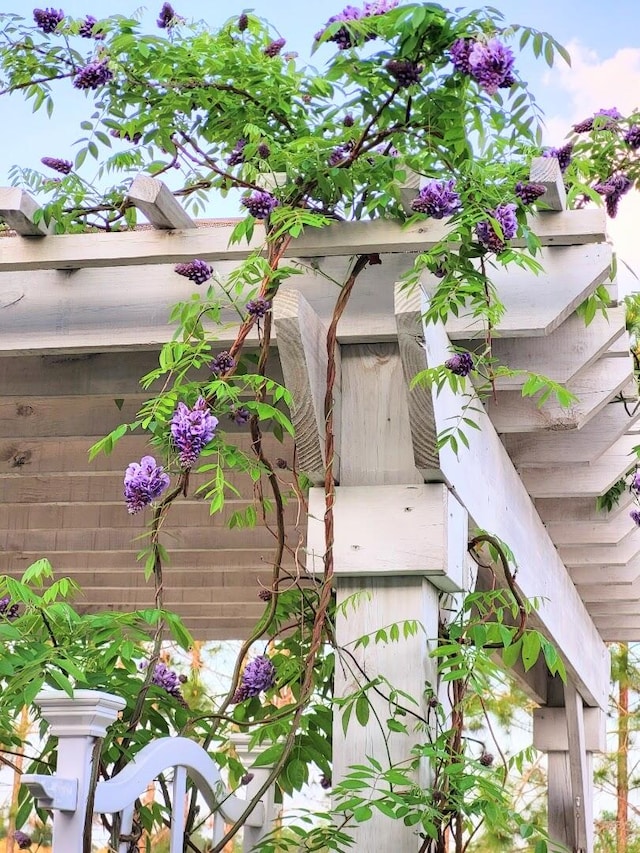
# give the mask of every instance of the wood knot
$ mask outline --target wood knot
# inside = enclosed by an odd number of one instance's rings
[[[34,414],[34,408],[27,404],[17,404],[16,411],[19,416],[29,416]]]
[[[11,467],[21,467],[26,464],[30,462],[32,455],[32,451],[28,450],[23,451],[18,451],[11,457],[10,462]]]

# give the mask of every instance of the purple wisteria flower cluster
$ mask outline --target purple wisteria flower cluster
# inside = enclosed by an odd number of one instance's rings
[[[13,834],[13,838],[19,849],[24,850],[29,849],[33,843],[31,837],[27,834],[20,830],[16,830]]]
[[[250,418],[250,413],[248,409],[244,407],[239,407],[232,409],[229,415],[231,419],[236,425],[240,426],[244,426],[249,422]]]
[[[231,166],[235,166],[243,163],[245,159],[243,151],[246,146],[247,142],[245,139],[241,138],[236,143],[230,155],[226,160],[226,163]]]
[[[594,188],[598,193],[604,196],[607,213],[612,218],[616,217],[620,200],[622,196],[630,190],[632,186],[631,180],[625,174],[619,173],[610,176],[606,181],[596,184]]]
[[[558,159],[559,165],[562,172],[566,171],[572,160],[573,148],[573,143],[568,143],[564,146],[559,148],[552,147],[543,152],[542,156],[548,158],[554,158]]]
[[[460,38],[453,43],[449,51],[451,60],[456,70],[473,78],[484,91],[492,95],[502,88],[510,88],[515,82],[513,71],[515,58],[511,49],[503,44],[495,37],[485,42],[470,38]]]
[[[217,375],[226,374],[235,367],[236,363],[235,359],[227,351],[223,351],[216,355],[209,365],[211,372]]]
[[[436,219],[441,219],[454,214],[461,208],[460,197],[455,190],[455,180],[429,180],[421,190],[418,195],[411,203],[411,208],[416,212],[421,213]]]
[[[58,172],[67,175],[72,171],[73,166],[72,162],[61,158],[45,157],[41,158],[42,164]]]
[[[452,357],[445,361],[444,366],[453,373],[459,376],[464,377],[468,376],[474,367],[474,362],[471,353],[467,352],[461,352],[453,355]]]
[[[248,302],[245,307],[248,314],[256,319],[262,319],[271,308],[271,301],[266,299],[263,297],[257,297],[257,298]]]
[[[345,7],[343,11],[331,17],[320,31],[315,34],[315,41],[321,40],[327,30],[332,24],[339,23],[347,24],[353,21],[380,16],[393,9],[398,5],[399,0],[373,0],[373,2],[367,2],[362,9],[349,5]],[[344,50],[376,38],[376,34],[370,33],[359,37],[353,35],[346,26],[342,26],[326,40],[336,43],[339,50]]]
[[[624,141],[634,150],[640,148],[640,125],[634,125],[625,132],[623,137]]]
[[[269,43],[265,49],[264,47],[263,53],[268,57],[272,58],[278,55],[282,50],[286,43],[286,41],[284,38],[280,38]]]
[[[185,19],[178,15],[176,13],[170,3],[166,2],[162,5],[156,24],[160,29],[168,29],[180,23],[183,23]]]
[[[201,452],[214,436],[219,421],[211,412],[205,398],[200,396],[192,409],[182,402],[178,404],[171,421],[170,429],[173,442],[179,454],[179,461],[182,468],[190,468],[196,461]]]
[[[349,141],[345,143],[337,146],[333,150],[328,160],[328,165],[333,168],[337,166],[347,158],[353,149],[353,142]]]
[[[637,526],[640,526],[640,510],[638,509],[632,509],[629,514],[631,518]]]
[[[127,507],[129,513],[134,514],[149,505],[161,495],[169,485],[170,479],[162,466],[157,465],[155,458],[151,456],[144,456],[139,463],[133,462],[127,467],[124,478],[124,495]]]
[[[239,17],[237,23],[237,27],[240,32],[245,32],[249,25],[249,19],[247,13],[242,13]]]
[[[267,160],[271,153],[271,150],[268,144],[262,141],[258,146],[257,151],[258,156],[262,159]]]
[[[276,670],[274,665],[268,656],[261,655],[249,662],[243,672],[241,682],[234,695],[232,701],[237,703],[256,696],[265,691],[270,689],[274,686],[276,678]]]
[[[0,599],[0,616],[10,621],[16,619],[19,614],[19,606],[15,603],[12,604],[10,596],[5,596]]]
[[[101,40],[105,38],[105,33],[98,31],[94,31],[94,27],[98,22],[94,16],[87,14],[79,29],[79,35],[84,38],[92,38],[97,40]]]
[[[177,264],[173,269],[176,273],[189,279],[199,286],[212,277],[213,271],[210,265],[206,262],[200,259],[195,259],[189,262]]]
[[[74,78],[73,83],[74,87],[83,90],[94,90],[107,83],[113,78],[113,72],[109,69],[107,59],[101,59],[92,62],[81,68]]]
[[[385,67],[389,73],[396,81],[399,87],[407,88],[420,82],[420,76],[423,70],[423,65],[407,59],[389,59],[385,65]]]
[[[279,206],[279,202],[269,191],[255,190],[248,196],[242,199],[242,203],[253,217],[257,219],[264,219],[270,215],[275,208]]]
[[[573,130],[577,133],[582,133],[592,131],[597,122],[598,130],[610,130],[615,126],[615,122],[623,117],[616,107],[608,109],[600,109],[592,116],[580,122],[573,125]],[[608,119],[605,121],[596,121],[599,119]]]
[[[175,671],[171,669],[163,662],[160,662],[155,665],[151,683],[163,689],[168,693],[176,698],[182,699],[181,686],[181,679]]]
[[[543,184],[532,182],[526,183],[518,182],[515,187],[514,191],[516,196],[519,197],[524,205],[529,205],[535,203],[540,197],[546,193],[546,188]]]
[[[476,234],[479,241],[488,250],[498,253],[504,250],[506,243],[517,234],[516,204],[511,203],[500,205],[490,212],[491,219],[484,220],[476,225]],[[503,234],[501,235],[496,231],[492,220],[497,221]]]
[[[62,9],[57,10],[51,7],[44,9],[37,8],[33,10],[33,16],[37,27],[47,34],[53,33],[61,22],[64,20],[65,15]]]

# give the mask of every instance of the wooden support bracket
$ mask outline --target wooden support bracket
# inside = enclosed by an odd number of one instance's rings
[[[138,175],[134,180],[127,195],[128,200],[141,211],[155,229],[191,229],[196,228],[196,223],[186,212],[180,203],[162,181],[145,175]]]
[[[26,192],[16,187],[8,188],[2,187],[0,191],[0,219],[21,236],[26,237],[36,236],[41,237],[52,233],[53,223],[46,225],[42,219],[36,224],[34,220],[34,213],[41,208],[33,197]]]
[[[335,537],[333,551],[336,575],[361,577],[422,575],[438,588],[448,591],[459,591],[465,588],[468,533],[468,514],[444,484],[424,484],[420,485],[353,486],[337,486],[334,513]],[[325,498],[323,489],[311,489],[309,496],[309,517],[307,547],[307,572],[322,572],[325,549],[324,522]]]
[[[327,328],[301,293],[296,290],[282,289],[275,298],[272,309],[285,385],[293,397],[291,415],[295,429],[299,468],[316,484],[323,484],[325,475],[325,425],[324,402],[327,379]],[[340,347],[336,346],[336,372],[333,399],[335,454],[334,459],[334,476],[337,481],[340,475],[341,370]]]

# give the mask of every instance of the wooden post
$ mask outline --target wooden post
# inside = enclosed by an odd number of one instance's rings
[[[50,777],[24,775],[22,780],[39,800],[40,806],[54,809],[52,853],[83,853],[83,838],[92,767],[94,760],[94,746],[98,740],[104,737],[107,728],[117,717],[127,703],[121,697],[99,691],[76,690],[72,698],[62,691],[46,690],[37,695],[35,702],[41,708],[42,716],[50,724],[50,733],[58,738],[57,775]]]
[[[380,676],[415,698],[420,705],[410,707],[418,714],[425,714],[424,690],[437,683],[435,661],[428,656],[438,632],[439,599],[438,590],[424,575],[438,561],[447,561],[446,529],[443,515],[439,528],[431,527],[431,535],[401,542],[400,526],[392,530],[388,518],[402,518],[402,506],[415,509],[404,514],[416,524],[424,520],[425,503],[413,504],[409,496],[424,488],[422,476],[415,467],[405,383],[398,343],[342,346],[342,443],[341,476],[335,513],[336,534],[335,567],[338,610],[336,633],[339,646],[345,650],[336,666],[336,697],[352,695],[360,682]],[[367,756],[372,756],[387,766],[408,761],[412,745],[425,735],[411,735],[391,734],[387,743],[374,718],[374,710],[384,722],[389,715],[389,703],[369,691],[372,708],[369,725],[361,726],[353,718],[345,735],[340,714],[336,712],[334,726],[334,781],[338,782],[348,773],[350,764],[368,764]],[[356,827],[355,834],[357,850],[412,853],[420,846],[414,829],[375,811],[371,819]],[[355,639],[403,620],[417,620],[426,631],[396,643],[371,643],[364,649],[353,647]],[[433,552],[423,561],[423,576],[416,570],[421,562],[416,552],[423,546],[437,547],[436,536],[440,537],[440,557]],[[369,546],[381,529],[387,529],[387,545],[378,552]],[[433,484],[430,496],[442,505],[442,485]],[[466,544],[465,530],[458,530],[460,540]],[[419,782],[427,783],[426,767]],[[381,691],[387,695],[388,687],[382,682]],[[384,536],[375,538],[382,545]]]
[[[600,709],[583,707],[583,701],[572,683],[568,682],[564,687],[564,707],[542,707],[534,711],[534,745],[539,749],[548,753],[548,826],[550,837],[555,844],[565,846],[552,848],[558,850],[568,848],[576,853],[593,853],[593,753],[605,749],[605,713]]]

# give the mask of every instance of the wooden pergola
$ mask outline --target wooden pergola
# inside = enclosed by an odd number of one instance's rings
[[[417,619],[436,637],[441,592],[463,591],[473,577],[466,550],[469,528],[479,527],[501,537],[516,555],[518,586],[524,595],[543,599],[535,624],[557,645],[570,677],[565,687],[549,677],[542,661],[520,679],[536,702],[535,742],[549,753],[549,820],[553,836],[576,850],[592,851],[590,754],[602,748],[610,661],[605,642],[640,640],[640,534],[628,514],[627,497],[609,514],[596,512],[596,499],[634,466],[636,388],[623,313],[611,284],[609,313],[586,326],[575,310],[608,278],[612,257],[601,209],[566,211],[556,160],[542,163],[554,209],[535,215],[530,224],[542,243],[542,275],[497,266],[490,275],[507,310],[494,340],[494,354],[511,367],[541,373],[565,384],[579,399],[567,409],[521,397],[522,376],[503,378],[477,418],[481,429],[467,431],[470,447],[437,449],[437,435],[461,414],[462,399],[444,390],[439,396],[410,380],[419,370],[447,359],[451,343],[470,347],[483,333],[473,316],[451,317],[446,327],[423,324],[422,315],[432,283],[425,275],[423,291],[407,294],[398,283],[417,255],[444,237],[447,223],[428,220],[408,228],[386,221],[336,224],[295,240],[288,252],[304,269],[275,299],[275,360],[294,399],[298,465],[318,485],[322,479],[322,438],[326,327],[337,289],[320,270],[339,282],[355,254],[379,252],[383,264],[366,268],[338,328],[340,372],[335,404],[339,412],[335,557],[338,600],[368,589],[370,602],[337,624],[341,643],[398,619]],[[79,609],[129,609],[153,604],[153,594],[135,560],[145,519],[127,515],[122,498],[123,468],[145,452],[145,436],[126,435],[111,455],[88,462],[87,447],[121,422],[132,420],[145,397],[137,381],[156,364],[159,347],[171,337],[170,306],[188,297],[191,284],[173,273],[174,264],[201,257],[223,278],[263,240],[258,226],[253,245],[228,245],[233,222],[192,222],[160,182],[139,177],[129,196],[154,227],[115,234],[52,235],[34,221],[35,202],[21,190],[0,190],[0,216],[13,231],[0,241],[0,572],[18,575],[41,555],[49,557],[58,573],[74,577],[84,590]],[[165,576],[166,605],[180,612],[197,638],[242,639],[262,611],[259,582],[268,583],[272,535],[262,527],[230,531],[193,493],[174,507],[163,539],[173,558]],[[400,667],[396,648],[376,646],[362,652],[368,671],[387,674],[396,686],[418,696],[434,673],[424,636],[407,641]],[[416,850],[414,831],[379,816],[360,829],[358,850]],[[306,572],[321,571],[323,492],[312,488],[306,544]],[[376,733],[351,731],[346,742],[337,724],[336,772],[375,750]],[[230,314],[218,340],[221,351],[233,339],[238,320]],[[270,438],[269,451],[291,463],[293,446]],[[251,483],[238,481],[243,498],[229,505],[229,513],[252,501]],[[287,520],[295,540],[297,519],[292,507]]]

